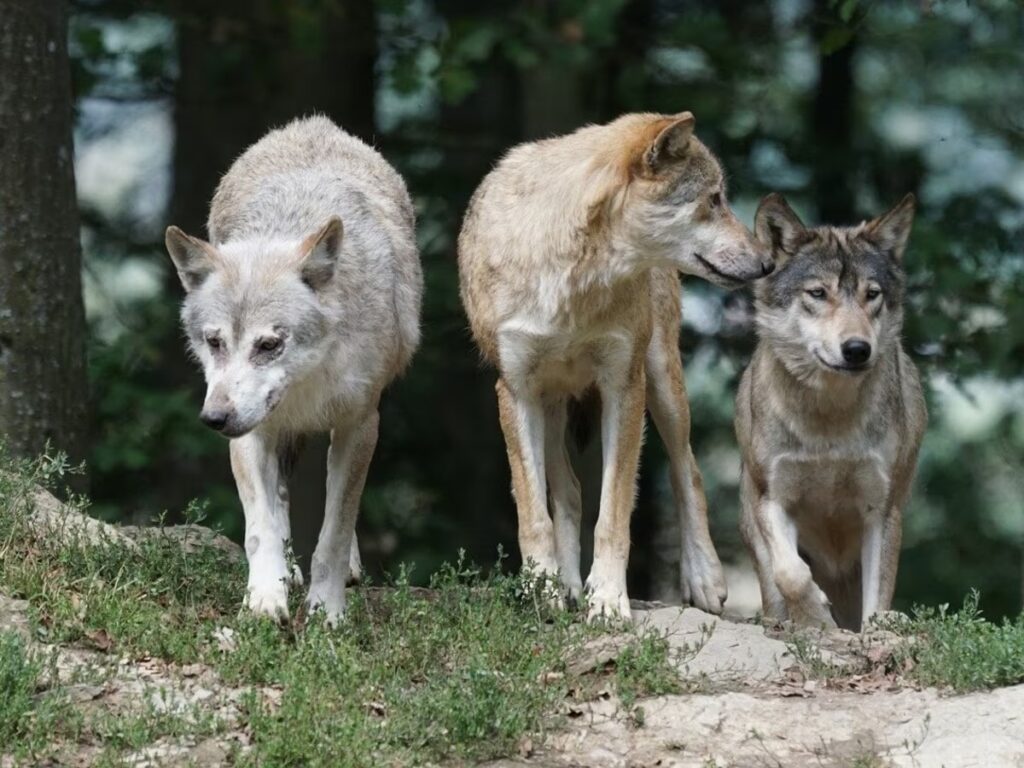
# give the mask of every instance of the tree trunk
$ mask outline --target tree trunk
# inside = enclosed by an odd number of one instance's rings
[[[81,257],[73,162],[71,81],[67,45],[67,22],[63,0],[0,0],[0,434],[15,455],[31,456],[41,452],[48,441],[77,460],[82,459],[86,416],[85,325],[81,285]]]

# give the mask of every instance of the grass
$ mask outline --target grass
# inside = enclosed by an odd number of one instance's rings
[[[949,687],[961,693],[1024,683],[1024,614],[997,624],[984,619],[978,610],[979,596],[977,592],[972,592],[958,611],[949,611],[945,605],[939,608],[917,608],[909,619],[889,622],[888,628],[913,640],[897,650],[896,664],[909,669],[908,674],[923,685]]]
[[[488,576],[461,560],[438,571],[427,590],[413,588],[404,570],[384,589],[352,589],[346,623],[332,631],[316,618],[284,628],[239,612],[245,585],[245,567],[215,548],[198,547],[188,554],[169,536],[146,537],[135,549],[116,542],[62,541],[37,536],[28,523],[30,488],[60,480],[69,468],[59,460],[41,460],[0,470],[0,592],[28,600],[39,640],[96,649],[115,659],[162,659],[173,665],[198,664],[238,693],[233,723],[223,722],[213,706],[194,705],[186,712],[161,712],[148,705],[131,713],[90,710],[76,730],[52,730],[55,709],[33,691],[39,671],[16,640],[4,640],[3,682],[12,688],[0,705],[0,744],[15,757],[37,761],[84,743],[102,748],[99,763],[115,765],[127,754],[163,738],[205,735],[228,729],[244,732],[252,747],[232,757],[237,764],[370,766],[411,765],[488,759],[513,753],[522,739],[555,725],[567,697],[585,695],[587,683],[566,673],[566,663],[600,633],[626,633],[628,639],[610,674],[600,669],[586,675],[609,675],[635,719],[637,697],[678,691],[680,683],[666,639],[654,632],[618,626],[592,627],[566,612],[549,609],[542,583],[496,570]]]
[[[29,652],[23,638],[11,631],[0,631],[0,744],[13,746],[12,757],[24,759],[36,753],[45,746],[59,726],[71,727],[74,719],[68,711],[67,703],[58,692],[39,691],[43,674],[43,664],[40,659]]]

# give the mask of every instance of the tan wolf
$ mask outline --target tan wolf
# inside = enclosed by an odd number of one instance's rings
[[[741,532],[757,568],[765,617],[811,625],[858,629],[875,613],[889,609],[894,591],[901,537],[901,513],[907,503],[927,416],[918,371],[901,347],[904,281],[903,258],[916,207],[912,194],[877,219],[851,227],[806,228],[780,195],[770,195],[761,202],[754,225],[758,237],[771,245],[778,269],[755,287],[756,323],[760,340],[737,393],[735,427],[742,455]]]
[[[297,437],[312,431],[331,431],[325,518],[312,562],[308,606],[324,610],[328,622],[336,622],[344,613],[346,579],[359,568],[355,524],[366,474],[378,437],[378,403],[383,389],[405,368],[418,344],[422,278],[414,234],[414,213],[403,179],[378,153],[321,116],[296,121],[263,137],[236,161],[217,187],[208,220],[209,244],[170,226],[165,243],[187,293],[181,313],[190,349],[204,368],[208,388],[200,419],[230,439],[231,464],[245,515],[245,547],[250,567],[246,603],[255,613],[287,618],[287,581],[302,578],[288,566],[286,549],[290,529],[285,464]]]
[[[768,250],[737,220],[727,204],[722,171],[715,157],[694,135],[694,116],[686,112],[677,115],[627,114],[610,123],[585,127],[570,135],[521,145],[511,150],[481,184],[469,205],[459,240],[461,294],[476,342],[486,360],[498,368],[497,396],[518,512],[521,555],[541,573],[559,575],[564,590],[573,601],[581,596],[580,551],[580,491],[565,445],[568,402],[596,389],[602,405],[603,477],[593,565],[587,580],[591,615],[631,615],[626,583],[630,528],[646,404],[667,447],[683,539],[681,575],[684,599],[718,613],[727,594],[721,568],[709,535],[702,481],[689,444],[690,420],[678,347],[680,312],[678,272],[696,275],[731,288],[763,276],[773,268]]]

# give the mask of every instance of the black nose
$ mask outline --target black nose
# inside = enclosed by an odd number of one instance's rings
[[[773,272],[775,268],[774,260],[770,259],[763,260],[761,265],[762,271],[763,276],[767,276]]]
[[[844,360],[849,364],[854,365],[862,365],[868,361],[871,355],[872,348],[870,343],[862,339],[851,339],[846,341],[841,345],[841,349]]]
[[[200,415],[200,420],[207,426],[216,431],[222,431],[227,423],[229,415],[227,411],[207,411],[203,410]]]

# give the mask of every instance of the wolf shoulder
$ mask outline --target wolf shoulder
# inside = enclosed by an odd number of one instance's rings
[[[250,147],[235,161],[218,186],[211,205],[208,227],[211,238],[215,243],[247,236],[250,230],[271,227],[294,231],[286,234],[301,234],[322,223],[320,219],[332,214],[341,214],[347,230],[364,222],[379,225],[405,244],[413,245],[415,221],[412,203],[402,177],[376,150],[322,116],[296,119],[282,128],[272,131]]]

